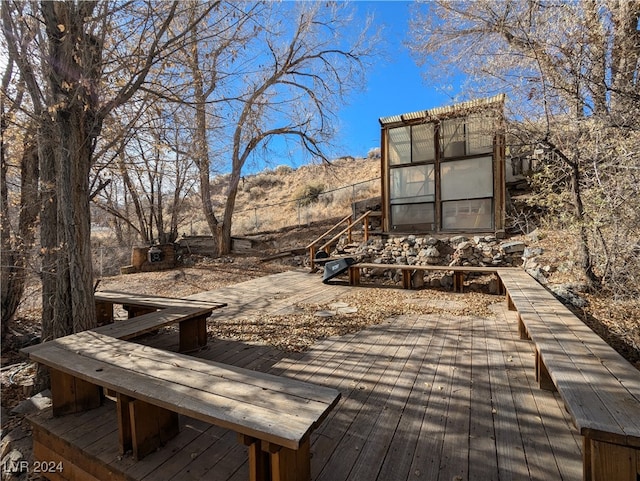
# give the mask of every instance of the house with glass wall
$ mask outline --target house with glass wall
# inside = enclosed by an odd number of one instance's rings
[[[380,118],[381,132],[382,226],[386,233],[502,233],[504,228],[506,191],[505,172],[504,94],[495,97],[462,103],[451,106]]]

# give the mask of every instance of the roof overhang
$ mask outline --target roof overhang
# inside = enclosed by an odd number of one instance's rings
[[[379,122],[382,128],[394,125],[399,125],[421,121],[426,122],[433,120],[438,120],[443,118],[459,116],[474,111],[482,110],[497,107],[501,110],[504,108],[505,94],[500,94],[495,96],[486,98],[473,100],[443,107],[439,107],[431,109],[384,117],[379,118]]]

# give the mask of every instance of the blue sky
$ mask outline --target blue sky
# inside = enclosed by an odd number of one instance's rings
[[[348,104],[338,112],[337,136],[332,144],[324,150],[333,158],[345,156],[366,157],[369,150],[380,146],[380,127],[378,118],[448,105],[455,103],[452,97],[460,93],[459,85],[446,86],[429,85],[404,44],[408,34],[410,14],[415,2],[395,0],[356,0],[352,2],[359,18],[355,23],[363,24],[367,16],[372,14],[374,18],[373,32],[381,28],[384,39],[385,60],[380,60],[367,74],[367,82],[359,92],[354,92],[348,100]],[[268,159],[257,157],[245,167],[245,173],[250,174],[264,169],[265,165],[272,168],[280,164],[287,164],[296,168],[308,163],[319,161],[311,158],[299,145],[281,139],[272,141],[272,145],[275,149]]]
[[[410,15],[410,8],[414,2],[402,1],[356,1],[355,6],[362,17],[369,12],[374,14],[375,24],[383,27],[390,61],[379,63],[369,74],[367,84],[362,92],[353,95],[350,105],[344,108],[339,114],[341,134],[336,141],[336,155],[365,156],[370,148],[380,146],[380,130],[377,118],[447,105],[455,102],[450,98],[459,93],[457,85],[447,89],[432,85],[428,85],[403,42],[406,40]],[[344,153],[338,150],[344,148]]]

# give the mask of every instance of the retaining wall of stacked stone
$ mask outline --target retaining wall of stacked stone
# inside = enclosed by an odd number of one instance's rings
[[[373,269],[363,274],[370,276],[384,276],[398,282],[399,276],[396,270],[383,268],[385,264],[420,265],[477,266],[514,267],[522,265],[522,256],[526,246],[522,241],[502,241],[493,236],[480,236],[468,237],[459,235],[448,238],[409,235],[385,239],[374,238],[360,245],[346,245],[342,243],[338,245],[333,255],[349,255],[361,262],[380,264],[380,269]],[[451,287],[454,283],[451,275],[439,273],[427,274],[428,284],[435,287]]]

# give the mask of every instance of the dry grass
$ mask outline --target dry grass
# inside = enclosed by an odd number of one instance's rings
[[[313,164],[300,167],[294,170],[286,166],[281,166],[246,177],[241,181],[237,198],[232,230],[234,235],[242,235],[266,230],[271,231],[288,226],[305,225],[322,219],[343,216],[350,212],[352,201],[366,199],[380,195],[380,181],[376,180],[352,187],[350,185],[371,179],[377,179],[380,175],[380,159],[340,159],[329,164]],[[305,205],[298,205],[296,199],[300,190],[305,186],[324,185],[324,192],[318,197],[318,201]],[[207,233],[207,226],[195,202],[189,226],[185,229],[180,229],[195,235],[203,235]],[[226,198],[226,191],[228,176],[220,176],[212,182],[214,204],[220,206],[218,210],[223,209]]]

